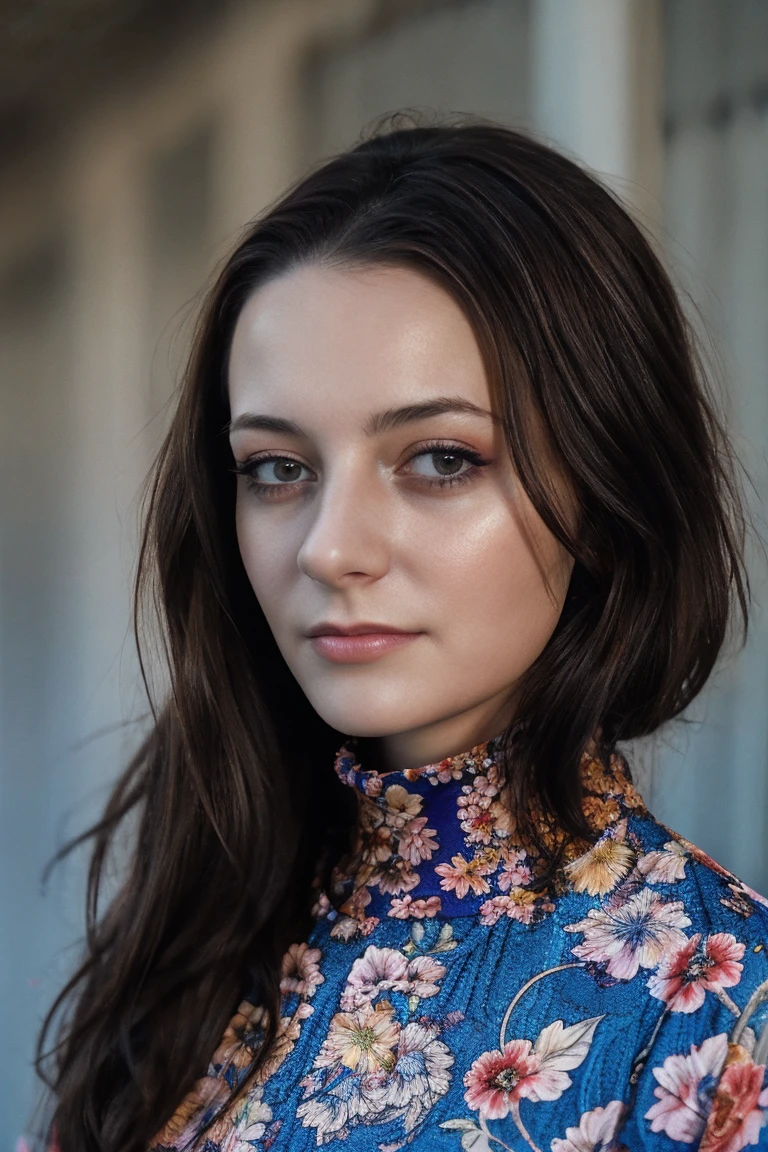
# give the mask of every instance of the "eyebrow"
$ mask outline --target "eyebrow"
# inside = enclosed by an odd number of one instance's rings
[[[449,413],[480,415],[498,423],[499,419],[494,413],[467,400],[450,397],[439,397],[429,401],[389,409],[373,414],[363,427],[365,435],[372,436],[421,420]],[[296,436],[308,436],[299,424],[285,418],[252,413],[245,413],[229,423],[226,429],[230,434],[243,430],[262,430]]]

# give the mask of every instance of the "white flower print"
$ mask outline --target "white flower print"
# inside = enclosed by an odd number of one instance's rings
[[[663,849],[650,851],[644,855],[638,860],[637,867],[648,883],[674,883],[685,878],[685,864],[688,854],[685,846],[677,841],[672,840],[665,843]]]
[[[604,1107],[599,1107],[585,1113],[581,1116],[578,1127],[566,1128],[566,1139],[554,1138],[551,1143],[551,1152],[615,1152],[619,1152],[620,1147],[614,1139],[625,1111],[625,1105],[621,1100],[614,1100]]]
[[[645,1114],[653,1132],[664,1132],[673,1140],[689,1144],[699,1140],[704,1130],[716,1082],[721,1072],[727,1053],[727,1035],[723,1033],[705,1040],[699,1047],[692,1044],[688,1055],[671,1055],[665,1059],[662,1066],[653,1069],[653,1074],[658,1083],[653,1092],[659,1100]]]
[[[625,902],[590,910],[585,918],[577,923],[565,926],[565,931],[584,933],[585,941],[572,949],[573,954],[586,961],[606,964],[608,973],[616,979],[631,980],[640,968],[655,968],[662,959],[683,947],[687,939],[682,929],[692,924],[680,901],[665,902],[649,888],[643,888]]]

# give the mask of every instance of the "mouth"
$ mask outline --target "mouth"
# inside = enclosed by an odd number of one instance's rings
[[[410,643],[424,633],[404,631],[387,625],[366,622],[350,625],[319,624],[306,633],[316,654],[331,662],[353,664],[372,662],[389,653]]]
[[[307,630],[306,635],[311,638],[325,635],[344,636],[396,634],[403,635],[411,635],[416,634],[408,630],[399,629],[389,625],[369,622],[362,622],[345,625],[322,622]]]

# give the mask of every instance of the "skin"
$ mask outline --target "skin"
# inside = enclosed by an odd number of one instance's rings
[[[439,286],[417,271],[396,267],[332,268],[309,264],[260,287],[244,306],[234,333],[229,366],[230,440],[236,466],[251,469],[237,478],[236,526],[241,557],[255,594],[285,660],[316,712],[341,734],[373,738],[387,770],[417,767],[465,750],[501,732],[514,714],[517,682],[546,645],[561,613],[573,562],[536,514],[518,481],[492,408],[487,377],[472,329],[457,302]],[[310,626],[329,621],[344,625],[369,620],[420,634],[368,663],[336,663],[323,656],[305,633]],[[376,413],[438,399],[469,402],[482,412],[445,411],[372,431],[367,425]],[[284,418],[301,426],[301,434],[251,427],[253,414]],[[459,473],[465,480],[440,486],[436,480]],[[476,453],[483,466],[459,457],[462,449]],[[253,478],[269,486],[266,494],[253,491]],[[282,460],[253,460],[270,453]]]

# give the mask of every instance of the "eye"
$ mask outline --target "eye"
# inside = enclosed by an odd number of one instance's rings
[[[405,466],[406,473],[428,488],[442,487],[471,482],[490,461],[482,458],[475,450],[449,443],[432,442],[413,455]],[[307,490],[306,485],[317,481],[317,477],[307,465],[290,457],[270,454],[236,463],[233,471],[245,478],[247,489],[256,495],[268,499],[279,499]]]
[[[409,472],[428,484],[440,487],[467,482],[479,474],[480,469],[490,463],[472,449],[449,444],[431,443],[411,458],[408,467]]]
[[[259,495],[272,496],[278,495],[281,491],[307,479],[301,472],[310,473],[310,469],[300,462],[289,457],[272,455],[258,458],[253,458],[237,463],[233,470],[236,474],[244,476],[249,489]]]

